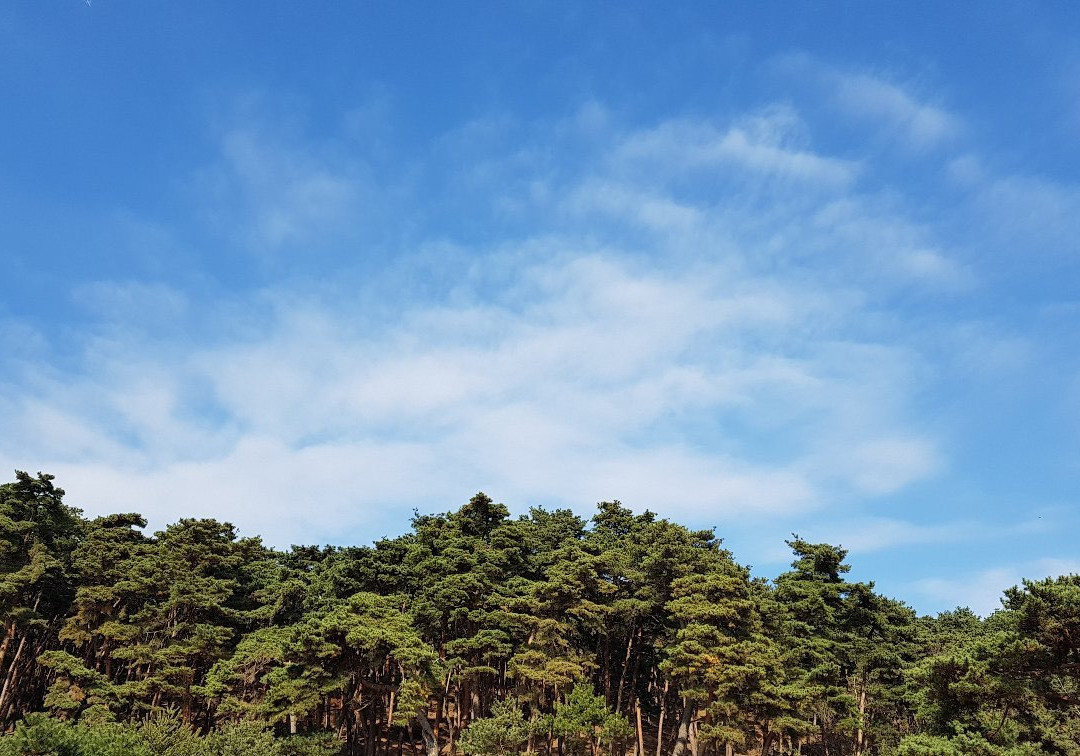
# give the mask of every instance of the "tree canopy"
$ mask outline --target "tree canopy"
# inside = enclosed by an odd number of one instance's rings
[[[635,514],[616,501],[600,503],[589,521],[568,510],[533,509],[517,518],[482,492],[452,512],[415,515],[409,533],[354,547],[297,546],[276,551],[214,519],[182,519],[151,535],[135,512],[86,519],[48,475],[20,472],[0,489],[0,755],[165,754],[172,756],[384,754],[609,754],[613,755],[808,754],[819,756],[990,754],[1080,754],[1080,576],[1024,582],[1006,592],[1001,610],[984,620],[965,608],[926,618],[867,583],[850,581],[845,549],[792,536],[792,569],[771,580],[754,578],[711,531],[694,530],[649,513]]]

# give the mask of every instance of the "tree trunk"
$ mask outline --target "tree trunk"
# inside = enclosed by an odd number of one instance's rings
[[[689,744],[690,726],[696,706],[692,704],[684,698],[682,710],[675,744],[672,752],[672,756],[687,756],[689,750],[688,746]]]
[[[533,706],[530,713],[530,726],[528,730],[528,737],[526,747],[526,753],[533,753],[535,748],[536,724],[539,714],[537,707]],[[451,753],[453,753],[453,749],[451,747]]]
[[[611,673],[610,656],[611,638],[610,634],[604,634],[603,665],[604,675],[603,682],[605,703],[609,706],[611,705]],[[619,711],[616,707],[616,713]]]
[[[643,733],[642,716],[641,706],[639,698],[635,697],[635,707],[637,738],[637,749],[634,756],[645,756],[645,749]]]
[[[631,672],[631,676],[629,688],[630,693],[636,697],[638,696],[638,682],[641,663],[641,654],[639,653],[634,656],[633,667]],[[639,629],[638,635],[639,645],[642,635],[642,631]]]
[[[858,696],[858,706],[859,720],[855,738],[855,747],[854,756],[862,756],[864,749],[864,723],[867,704],[867,697],[866,688],[864,685],[859,687]]]
[[[370,699],[366,721],[367,736],[365,746],[365,754],[368,756],[375,756],[378,740],[377,711],[376,703],[377,699],[373,694]]]
[[[15,628],[16,626],[14,621],[10,621],[7,626],[2,644],[0,644],[0,669],[3,669],[3,663],[6,659],[7,653],[12,639],[15,633]]]
[[[11,697],[14,691],[12,684],[18,673],[18,665],[26,643],[27,633],[24,632],[21,637],[14,656],[5,676],[3,687],[0,691],[0,723],[6,725],[6,711]]]
[[[20,662],[27,647],[26,642],[31,632],[27,630],[21,634],[20,640],[7,672],[2,690],[0,690],[0,724],[6,725],[10,718],[9,714],[13,711],[18,711],[16,704],[20,692],[25,694],[30,691],[26,690],[27,680],[17,682],[20,672]],[[44,651],[48,636],[43,634],[39,639],[35,647],[30,653],[29,674],[36,670],[35,660]],[[34,607],[35,613],[40,602],[40,593]]]
[[[479,688],[479,679],[473,682],[470,694],[470,710],[469,723],[482,716],[482,703]]]
[[[631,658],[634,636],[634,626],[631,625],[628,641],[617,688],[615,713],[620,713],[622,704],[622,700],[625,680]]]
[[[427,708],[419,710],[415,718],[420,727],[424,743],[425,752],[425,756],[439,756],[439,748],[438,739],[432,728],[431,724],[428,718]]]
[[[669,688],[669,681],[665,681],[663,692],[661,694],[659,719],[657,731],[657,737],[656,756],[662,756],[663,729],[666,712],[667,695]]]

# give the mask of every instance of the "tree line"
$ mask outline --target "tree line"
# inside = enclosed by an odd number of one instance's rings
[[[86,519],[48,475],[20,473],[0,490],[0,756],[134,754],[181,756],[476,754],[695,756],[794,754],[822,756],[904,756],[1080,754],[1080,577],[1026,581],[1005,593],[1002,609],[984,620],[964,607],[929,618],[875,591],[873,583],[850,581],[843,548],[791,538],[792,568],[772,580],[756,578],[727,551],[712,531],[691,529],[649,513],[635,514],[616,501],[600,503],[588,521],[568,510],[535,508],[517,518],[481,492],[454,512],[414,516],[409,533],[358,547],[297,546],[277,551],[213,519],[182,519],[149,536],[144,518],[131,512]]]

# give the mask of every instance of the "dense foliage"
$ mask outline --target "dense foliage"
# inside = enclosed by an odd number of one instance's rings
[[[793,568],[770,582],[753,578],[713,536],[605,501],[588,522],[567,510],[535,510],[517,519],[482,493],[453,513],[415,516],[411,533],[362,547],[270,549],[214,520],[184,519],[149,537],[138,514],[119,514],[88,520],[67,504],[50,476],[21,473],[0,488],[0,725],[0,755],[167,754],[171,756],[386,754],[705,754],[1080,754],[1080,577],[1027,582],[1007,592],[1002,610],[984,620],[964,608],[929,619],[847,577],[844,549],[792,538]]]

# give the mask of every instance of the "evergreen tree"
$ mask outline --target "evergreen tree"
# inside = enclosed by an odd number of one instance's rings
[[[122,513],[85,521],[48,476],[19,474],[0,488],[0,714],[6,722],[0,754],[210,756],[245,753],[272,756],[400,756],[421,741],[426,756],[507,753],[730,756],[737,750],[770,756],[1080,755],[1080,577],[1028,581],[1006,592],[1002,609],[983,621],[965,608],[924,619],[865,583],[848,581],[844,549],[793,538],[793,568],[772,582],[752,578],[710,531],[698,531],[605,501],[588,524],[570,511],[535,509],[517,518],[481,493],[455,512],[414,517],[412,532],[359,547],[296,546],[277,552],[215,520],[183,519],[148,537],[142,516]]]
[[[849,645],[845,627],[849,595],[854,586],[842,578],[851,569],[844,561],[847,551],[827,544],[812,544],[797,537],[788,542],[796,557],[792,564],[793,570],[776,578],[776,605],[783,615],[781,644],[786,648],[785,661],[787,676],[797,684],[802,729],[815,722],[820,738],[832,752],[843,752],[847,739],[855,733],[858,723],[857,700],[847,681],[854,670],[853,648]]]
[[[45,681],[36,661],[53,640],[74,592],[72,554],[83,531],[83,521],[78,510],[63,504],[64,491],[53,485],[54,476],[39,473],[36,478],[16,470],[16,482],[0,485],[0,621],[4,630],[0,645],[0,725],[5,727],[25,713],[33,696],[40,693]]]

